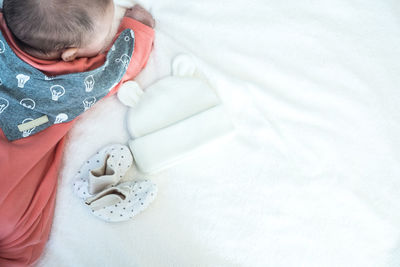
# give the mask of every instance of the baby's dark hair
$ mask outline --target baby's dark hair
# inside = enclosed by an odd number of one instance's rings
[[[7,25],[23,50],[39,52],[44,54],[48,54],[54,52],[58,52],[70,47],[78,47],[87,41],[88,37],[94,28],[93,19],[93,15],[102,15],[105,11],[112,0],[4,0],[3,5],[3,14]]]

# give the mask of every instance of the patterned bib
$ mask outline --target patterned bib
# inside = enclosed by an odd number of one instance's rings
[[[126,71],[130,62],[134,47],[134,32],[129,29],[123,31],[108,52],[105,63],[100,67],[91,71],[48,77],[41,72],[19,58],[8,45],[0,31],[0,126],[7,138],[11,141],[30,136],[44,130],[52,125],[71,121],[95,104],[98,100],[106,96],[113,87],[120,82]]]

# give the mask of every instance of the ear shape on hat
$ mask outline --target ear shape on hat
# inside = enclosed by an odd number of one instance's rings
[[[196,70],[196,66],[194,61],[191,56],[184,54],[180,54],[174,58],[172,65],[172,72],[173,76],[192,76],[194,75]]]
[[[118,99],[124,104],[131,107],[135,107],[144,91],[140,88],[140,87],[137,82],[133,81],[127,81],[119,88],[118,93]]]

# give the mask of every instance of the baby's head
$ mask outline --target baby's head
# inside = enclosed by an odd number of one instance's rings
[[[106,47],[110,45],[115,33],[113,32],[114,5],[112,0],[4,0],[3,7],[3,13],[7,25],[17,41],[21,49],[33,56],[44,59],[58,59],[62,58],[65,61],[71,61],[78,57],[91,57],[103,52]]]

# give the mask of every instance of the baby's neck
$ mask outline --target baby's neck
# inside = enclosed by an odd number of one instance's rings
[[[48,54],[41,53],[37,51],[29,51],[25,50],[23,51],[30,55],[36,58],[46,60],[56,60],[61,59],[61,52],[52,52]]]

